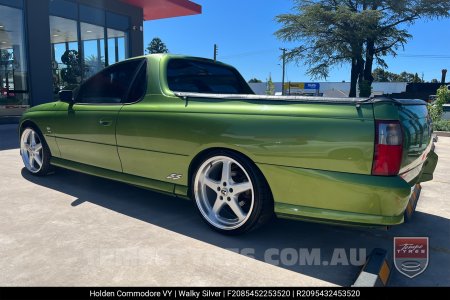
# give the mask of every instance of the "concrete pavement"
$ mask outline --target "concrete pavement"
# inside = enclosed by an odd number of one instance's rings
[[[323,260],[330,261],[336,248],[349,253],[350,249],[365,249],[368,254],[373,248],[380,247],[392,252],[393,236],[428,236],[430,240],[430,261],[426,272],[411,280],[393,269],[390,285],[403,286],[435,286],[450,285],[450,208],[448,204],[450,197],[450,138],[440,137],[436,147],[440,159],[433,182],[423,183],[423,189],[413,221],[387,230],[343,227],[286,220],[275,220],[260,230],[238,237],[223,236],[212,231],[200,218],[192,202],[148,191],[124,184],[60,169],[53,175],[41,178],[32,176],[24,170],[18,151],[15,125],[0,125],[0,255],[0,286],[123,286],[295,286],[352,285],[361,267],[352,265],[336,266],[298,264],[288,260],[276,261],[277,255],[267,256],[268,252],[275,253],[289,249],[320,250]]]

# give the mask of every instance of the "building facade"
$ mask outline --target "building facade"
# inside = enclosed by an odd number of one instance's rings
[[[201,6],[187,0],[0,0],[0,118],[21,115],[26,108],[57,99],[59,90],[74,87],[96,72],[109,65],[127,58],[142,55],[144,47],[143,42],[143,21],[196,14],[201,14]]]

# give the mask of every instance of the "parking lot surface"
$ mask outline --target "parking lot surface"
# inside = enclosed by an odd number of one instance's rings
[[[337,250],[350,256],[352,250],[369,254],[373,248],[385,248],[392,259],[393,238],[397,236],[429,236],[430,246],[429,264],[425,272],[411,280],[393,269],[389,286],[450,286],[450,138],[440,137],[436,147],[439,158],[434,180],[424,184],[413,222],[393,227],[387,230],[337,226],[278,219],[257,231],[241,236],[223,236],[211,230],[201,219],[191,201],[180,199],[131,186],[70,171],[58,169],[55,174],[45,177],[35,177],[26,172],[19,155],[15,125],[0,125],[0,270],[0,286],[178,286],[322,286],[337,285],[350,286],[358,274],[360,266],[342,263],[330,265]],[[320,251],[322,261],[317,265],[295,260],[295,253],[313,252]]]

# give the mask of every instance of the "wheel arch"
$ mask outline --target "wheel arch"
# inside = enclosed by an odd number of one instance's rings
[[[23,121],[22,121],[19,126],[19,136],[21,136],[24,129],[28,127],[32,127],[33,129],[38,130],[41,135],[42,135],[42,132],[39,127],[36,123],[28,119]]]
[[[37,131],[40,135],[43,140],[43,141],[48,147],[48,144],[45,136],[40,128],[37,124],[37,123],[29,119],[25,119],[27,120],[24,120],[20,123],[18,131],[19,131],[19,143],[21,138],[23,130],[28,127],[30,127]],[[51,150],[49,146],[49,150],[51,154],[52,156],[53,154]]]
[[[199,165],[205,158],[209,156],[213,153],[219,153],[222,151],[231,152],[240,156],[248,160],[248,162],[252,164],[255,168],[261,175],[268,187],[270,192],[273,200],[273,196],[270,184],[261,169],[257,165],[249,156],[242,152],[231,148],[223,147],[213,147],[204,149],[195,155],[191,161],[188,168],[188,195],[191,195],[192,179],[194,172]]]

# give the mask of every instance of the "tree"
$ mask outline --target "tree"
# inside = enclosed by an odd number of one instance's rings
[[[438,79],[435,78],[431,80],[431,83],[439,83]]]
[[[387,71],[381,68],[377,68],[373,71],[372,76],[376,82],[391,82],[394,74]]]
[[[381,68],[377,68],[373,71],[372,76],[374,79],[374,81],[381,82],[401,82],[416,83],[420,83],[424,82],[418,75],[417,73],[413,74],[405,71],[401,72],[400,74],[392,73]]]
[[[105,60],[103,56],[98,57],[95,55],[90,55],[84,59],[84,77],[87,78],[93,75],[104,68],[105,66]]]
[[[412,82],[415,83],[419,83],[423,81],[421,79],[418,75],[418,73],[415,73],[413,77],[413,78]]]
[[[272,80],[271,75],[269,75],[269,79],[267,80],[266,95],[274,95],[275,93],[275,86]]]
[[[262,81],[256,78],[253,78],[249,80],[248,83],[261,83]]]
[[[403,46],[411,37],[406,28],[420,18],[433,18],[449,16],[450,1],[446,0],[310,0],[306,1],[294,0],[294,13],[276,16],[277,21],[282,24],[282,28],[275,33],[279,39],[290,42],[297,41],[302,43],[287,54],[288,60],[294,60],[298,63],[305,60],[308,67],[308,74],[313,77],[324,78],[328,76],[331,67],[351,62],[351,83],[350,96],[356,96],[356,90],[357,82],[367,81],[370,87],[374,79],[372,73],[374,61],[383,68],[388,67],[383,58],[388,55],[396,55],[398,49]]]
[[[147,49],[146,47],[146,52],[149,54],[164,53],[168,53],[169,51],[166,46],[159,37],[156,37],[152,39],[152,40],[148,45]]]

